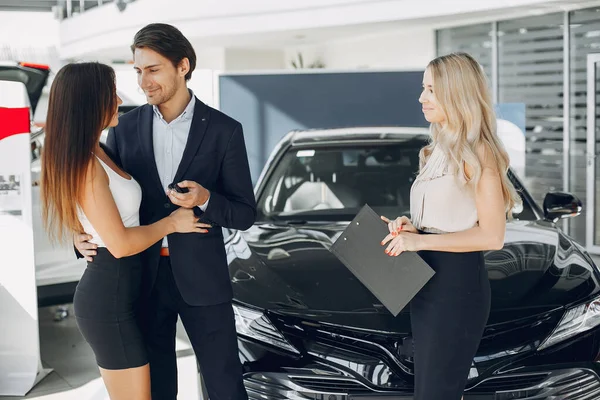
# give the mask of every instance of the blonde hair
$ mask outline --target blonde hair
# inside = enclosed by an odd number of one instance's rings
[[[500,174],[502,190],[506,214],[511,219],[513,206],[521,203],[521,198],[508,177],[509,157],[496,131],[496,119],[487,79],[481,67],[473,57],[466,53],[453,53],[433,59],[427,67],[430,71],[433,78],[435,95],[446,117],[445,126],[433,122],[430,127],[432,141],[420,151],[420,169],[424,166],[435,146],[440,146],[450,161],[450,166],[458,176],[464,178],[466,184],[472,188],[476,188],[482,173],[482,162],[478,155],[483,149],[485,154],[490,154]],[[465,163],[473,169],[474,173],[469,177],[465,171]]]

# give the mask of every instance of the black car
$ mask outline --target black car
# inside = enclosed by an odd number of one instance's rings
[[[368,204],[380,214],[391,217],[409,214],[409,190],[417,173],[419,149],[428,142],[427,130],[408,128],[355,128],[349,129],[291,132],[276,146],[257,183],[258,220],[248,231],[232,231],[226,241],[240,350],[246,388],[251,399],[387,400],[413,398],[413,351],[408,307],[395,318],[330,252],[329,248],[364,204]],[[492,311],[479,349],[473,361],[465,394],[467,400],[551,399],[588,400],[600,398],[600,327],[599,270],[584,249],[555,225],[560,218],[579,215],[582,202],[568,193],[548,193],[541,209],[512,172],[509,176],[522,195],[523,205],[507,225],[505,245],[502,250],[485,252],[485,258],[492,290]],[[453,346],[453,337],[447,337],[447,346]]]

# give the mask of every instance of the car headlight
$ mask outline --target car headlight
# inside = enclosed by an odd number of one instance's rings
[[[233,308],[235,317],[236,330],[239,335],[245,336],[277,347],[283,349],[299,354],[298,350],[294,348],[268,319],[263,312],[245,307],[238,304],[233,304]]]
[[[597,298],[587,303],[568,309],[558,325],[550,336],[539,346],[538,350],[541,350],[572,337],[579,334],[590,330],[600,325],[600,299]]]

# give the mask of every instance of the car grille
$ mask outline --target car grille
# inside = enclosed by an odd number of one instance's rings
[[[474,398],[493,398],[497,400],[596,400],[600,399],[600,377],[590,370],[578,369],[569,369],[546,373],[520,374],[489,378],[466,392],[465,399]],[[407,393],[373,391],[359,381],[350,377],[310,375],[302,376],[290,376],[284,373],[255,373],[245,376],[244,382],[250,400],[348,400],[349,395],[358,394],[369,394],[373,395],[386,393],[398,396],[407,395]]]
[[[488,378],[469,390],[468,393],[494,393],[498,391],[503,391],[527,388],[538,384],[548,377],[548,373],[543,373],[541,374],[519,375],[503,376]]]
[[[256,373],[244,378],[244,383],[250,400],[281,400],[285,399],[298,400],[347,400],[349,394],[363,394],[374,393],[367,387],[352,378],[339,377],[309,376],[290,376],[286,374],[278,373],[272,373],[264,374]]]
[[[287,399],[289,398],[288,394],[292,389],[283,385],[278,383],[276,380],[261,374],[255,374],[250,377],[245,377],[244,382],[249,399],[250,400],[274,400]],[[302,396],[297,398],[302,399]]]
[[[321,392],[333,392],[352,393],[354,394],[371,392],[371,390],[357,381],[352,379],[328,378],[296,377],[291,377],[291,381],[304,388]]]
[[[559,398],[563,396],[571,400],[591,400],[600,398],[600,383],[597,376],[592,373],[587,373],[581,370],[578,374],[558,382],[555,386],[558,390],[556,394]]]
[[[576,369],[574,370],[564,370],[558,371],[548,374],[547,378],[538,384],[519,390],[497,391],[496,396],[496,400],[536,400],[540,399],[573,400],[596,400],[600,398],[600,379],[593,371]]]

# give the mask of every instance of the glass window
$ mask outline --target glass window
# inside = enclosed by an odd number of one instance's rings
[[[437,56],[459,51],[466,52],[473,56],[482,66],[489,80],[491,80],[492,72],[492,23],[479,24],[438,30],[436,33],[437,43]]]
[[[499,61],[498,72],[498,91],[500,103],[524,103],[526,110],[525,132],[526,144],[525,177],[520,177],[536,202],[541,203],[548,190],[563,190],[563,182],[563,25],[564,13],[555,13],[546,15],[498,22],[498,57]]]
[[[587,105],[587,54],[600,52],[600,8],[594,8],[574,11],[570,13],[570,132],[571,139],[570,146],[570,191],[581,199],[584,205],[581,216],[571,220],[570,233],[581,243],[585,243],[586,217],[586,212],[588,205],[586,201],[586,159]],[[596,180],[600,175],[600,171],[596,171]],[[596,229],[596,235],[600,232]]]
[[[286,153],[276,166],[258,200],[259,219],[284,220],[300,218],[304,220],[351,220],[364,204],[368,204],[381,215],[391,216],[410,215],[410,190],[419,168],[419,151],[425,145],[427,138],[421,137],[399,143],[387,144],[369,144],[337,147],[293,148]],[[516,219],[528,220],[537,219],[530,204],[525,200],[523,207],[515,216]]]

